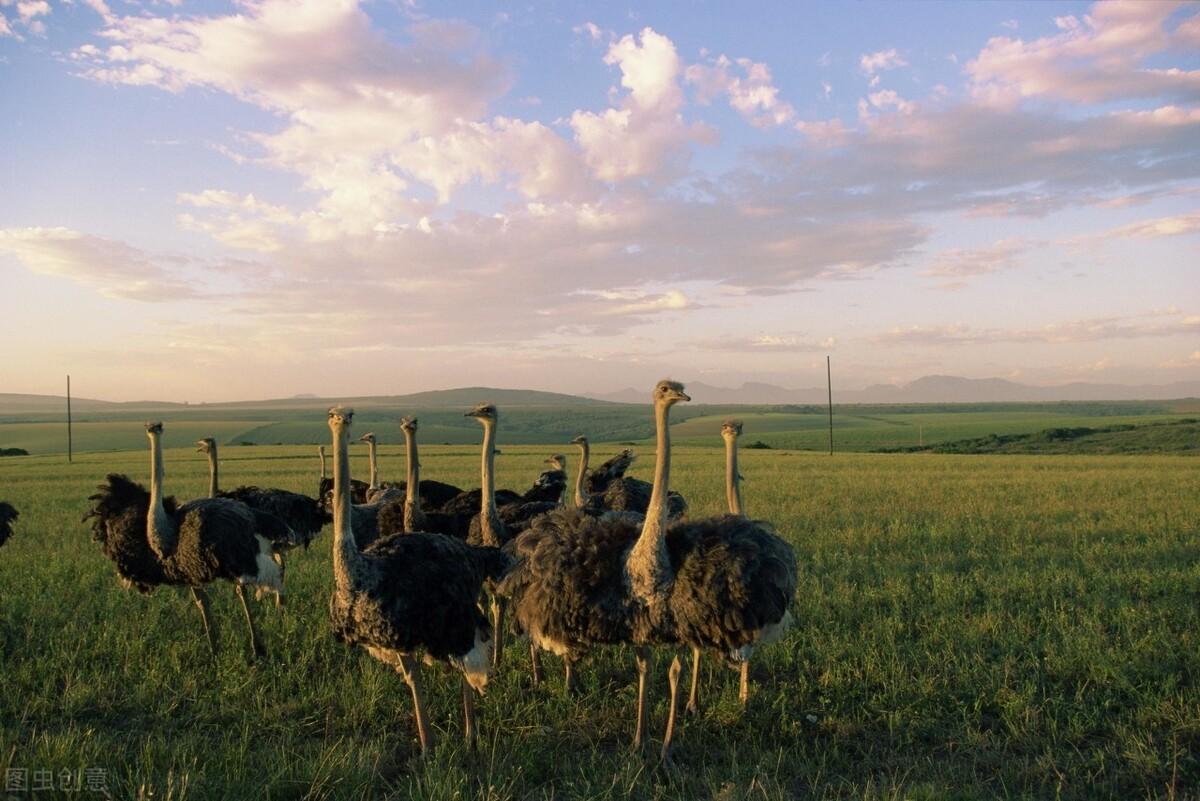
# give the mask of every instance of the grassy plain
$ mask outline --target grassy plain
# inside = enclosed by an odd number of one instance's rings
[[[524,649],[515,647],[481,703],[483,746],[475,757],[462,751],[458,679],[430,668],[426,684],[439,744],[428,761],[418,759],[408,693],[399,676],[331,639],[326,619],[331,580],[329,532],[288,561],[286,610],[260,605],[259,618],[270,656],[255,667],[245,661],[244,631],[231,590],[213,588],[223,652],[211,663],[193,606],[169,588],[145,597],[123,590],[80,519],[92,488],[108,470],[126,471],[144,482],[146,452],[123,453],[0,459],[0,495],[22,510],[17,534],[0,552],[0,772],[100,768],[114,798],[721,799],[1195,799],[1200,778],[1200,460],[1166,456],[982,456],[822,454],[774,450],[742,453],[749,512],[770,519],[797,547],[801,576],[794,631],[755,662],[750,710],[737,706],[735,675],[709,661],[704,671],[705,709],[684,723],[673,767],[629,754],[635,693],[632,655],[622,648],[601,652],[583,668],[581,697],[564,697],[559,666],[551,660],[548,685],[531,688]],[[225,447],[222,478],[312,492],[317,463],[310,447]],[[673,474],[697,516],[721,511],[721,460],[711,448],[678,447]],[[421,451],[426,476],[474,487],[478,452],[469,446],[429,446]],[[499,486],[525,487],[555,447],[506,445],[498,462]],[[167,489],[185,499],[204,493],[206,465],[190,447],[167,451]],[[661,736],[667,654],[656,657],[652,727]],[[400,477],[402,450],[383,447],[383,478]],[[651,465],[643,459],[633,472],[646,479]]]

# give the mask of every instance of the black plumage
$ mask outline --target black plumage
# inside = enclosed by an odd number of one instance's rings
[[[477,603],[485,581],[498,579],[509,568],[509,558],[496,548],[476,548],[442,535],[425,532],[401,533],[385,537],[360,550],[356,542],[347,480],[349,476],[348,437],[353,411],[339,407],[330,410],[329,423],[334,440],[335,512],[333,555],[335,589],[329,603],[333,635],[345,642],[363,646],[373,657],[401,672],[412,692],[422,753],[428,750],[430,736],[419,679],[419,655],[444,661],[462,672],[466,740],[473,746],[475,741],[474,704],[471,687],[482,693],[488,680],[491,630]]]
[[[0,546],[3,546],[12,534],[12,524],[16,521],[19,516],[18,512],[10,503],[0,501]]]
[[[558,468],[552,468],[541,473],[535,481],[533,486],[520,498],[523,503],[537,502],[548,502],[556,504],[560,503],[567,486],[567,476],[565,470]]]
[[[603,494],[590,496],[589,503],[596,505],[604,511],[645,513],[649,504],[653,488],[652,484],[642,480],[626,476],[615,479],[609,482]],[[686,515],[688,508],[687,500],[678,492],[670,491],[667,496],[667,518],[673,521]]]
[[[249,484],[227,491],[219,491],[217,497],[226,498],[238,501],[263,514],[259,519],[265,529],[259,532],[271,541],[276,550],[284,550],[299,545],[307,547],[320,532],[324,525],[332,520],[331,515],[321,507],[317,500],[302,494],[280,489],[264,489]]]
[[[363,504],[367,502],[367,496],[369,489],[369,483],[358,480],[353,480],[351,490],[352,502],[356,504]],[[332,492],[333,482],[332,478],[322,476],[319,481],[319,485],[318,498],[320,498],[323,506],[328,507],[332,506],[330,497]]]
[[[623,477],[635,459],[634,451],[626,449],[590,471],[585,480],[585,488],[589,494],[601,494],[605,492],[611,482]],[[582,437],[576,439],[581,442]]]
[[[798,582],[796,556],[793,547],[777,535],[767,523],[736,515],[725,515],[719,517],[674,523],[667,531],[666,541],[674,575],[670,604],[676,638],[679,643],[717,652],[734,661],[741,662],[750,655],[746,651],[787,619]]]
[[[482,488],[475,488],[461,493],[442,506],[437,510],[449,514],[468,513],[468,519],[480,511],[482,500]],[[505,506],[522,502],[522,496],[514,491],[506,489],[499,489],[494,492],[496,506]]]

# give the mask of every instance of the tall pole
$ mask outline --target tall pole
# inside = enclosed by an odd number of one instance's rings
[[[68,461],[72,463],[73,459],[72,425],[71,406],[70,381],[70,377],[68,373],[67,378],[67,412],[68,434]]]
[[[830,356],[827,355],[827,378],[828,400],[829,430],[829,452],[832,457],[834,452],[833,429],[833,414],[832,401],[831,378]]]

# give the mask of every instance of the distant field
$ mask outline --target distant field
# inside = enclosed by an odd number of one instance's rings
[[[981,437],[1031,433],[1055,427],[1091,427],[1173,421],[1197,415],[1192,403],[1180,402],[867,406],[834,407],[834,447],[840,451],[866,451],[934,444]],[[227,408],[181,405],[114,412],[90,411],[75,421],[75,451],[140,449],[145,445],[141,422],[156,418],[168,422],[167,445],[183,445],[201,436],[215,436],[222,444],[315,444],[327,438],[323,409],[310,402],[285,405],[237,404]],[[499,444],[528,443],[566,448],[567,441],[584,432],[595,442],[632,442],[649,445],[653,433],[649,407],[621,404],[560,405],[503,405]],[[828,448],[828,412],[816,407],[721,407],[682,405],[676,410],[674,431],[681,444],[720,447],[719,423],[731,415],[746,421],[747,442],[761,441],[774,448],[821,451]],[[398,419],[411,413],[420,417],[422,441],[433,444],[468,445],[479,442],[479,425],[462,415],[469,403],[451,406],[409,407],[390,405],[377,399],[357,411],[356,424],[361,431],[374,430],[382,443],[401,444]],[[65,423],[48,421],[46,412],[24,415],[11,411],[0,416],[0,447],[21,447],[34,454],[66,452]],[[465,391],[454,395],[456,402],[473,398]],[[476,400],[489,397],[481,391]]]
[[[424,674],[438,747],[426,763],[417,758],[409,695],[399,676],[330,637],[327,606],[332,584],[329,532],[288,561],[286,610],[257,606],[269,658],[256,668],[246,665],[239,608],[227,588],[212,591],[224,651],[211,665],[193,606],[169,589],[145,596],[123,590],[80,519],[93,486],[110,469],[145,480],[146,448],[134,452],[82,454],[69,466],[61,455],[0,459],[0,493],[22,511],[18,532],[0,553],[0,771],[100,768],[113,798],[208,799],[633,799],[860,799],[864,801],[1012,799],[1194,799],[1200,771],[1200,460],[1162,456],[980,456],[837,454],[760,450],[743,453],[747,509],[770,520],[797,548],[801,578],[794,631],[755,660],[750,710],[743,714],[736,703],[736,676],[710,660],[704,672],[704,708],[697,718],[684,720],[673,768],[629,755],[636,686],[632,656],[626,649],[604,650],[581,668],[581,697],[564,697],[559,662],[548,659],[548,684],[531,688],[525,649],[514,646],[480,706],[483,740],[476,758],[461,751],[458,679],[434,668]],[[312,492],[318,468],[312,446],[225,447],[222,474],[227,485],[250,482]],[[701,516],[723,508],[721,451],[684,446],[675,452],[675,484]],[[421,451],[427,477],[477,486],[478,447],[429,445]],[[167,490],[185,499],[205,491],[206,463],[190,446],[167,450]],[[526,487],[554,446],[508,444],[497,461],[500,487]],[[651,736],[662,737],[667,652],[660,652],[652,682]],[[402,447],[383,448],[383,478],[402,475]],[[365,474],[365,452],[356,448],[351,470]],[[644,457],[633,472],[648,479],[652,464]],[[600,459],[619,446],[599,446]]]

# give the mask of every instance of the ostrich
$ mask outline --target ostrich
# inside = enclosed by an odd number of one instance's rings
[[[0,501],[0,546],[3,546],[12,534],[12,525],[20,515],[10,503]]]
[[[670,604],[673,574],[665,539],[670,462],[669,410],[675,403],[690,400],[682,384],[664,379],[653,390],[657,445],[653,490],[641,529],[624,516],[591,516],[578,509],[559,509],[536,519],[529,530],[516,539],[511,547],[518,561],[498,589],[511,599],[517,624],[538,647],[561,655],[570,666],[595,645],[624,643],[634,645],[638,676],[638,708],[634,744],[640,749],[646,738],[648,678],[651,644],[674,641]],[[672,688],[677,686],[681,667],[677,657],[668,672]],[[674,725],[674,711],[672,707],[664,756]]]
[[[598,512],[604,511],[645,513],[652,493],[652,485],[644,481],[623,475],[636,458],[632,450],[624,450],[589,473],[588,466],[590,447],[586,436],[580,435],[571,441],[581,449],[580,473],[577,477],[575,491],[575,505],[580,508],[588,507]],[[679,493],[671,491],[667,497],[667,520],[677,520],[687,513],[687,502]]]
[[[392,500],[403,496],[403,489],[391,482],[380,482],[377,457],[377,438],[373,432],[368,432],[359,437],[360,441],[364,442],[368,445],[370,484],[365,499],[369,503]]]
[[[523,502],[549,502],[560,506],[567,484],[566,465],[565,456],[556,454],[543,462],[550,467],[541,473],[535,481],[534,486],[521,497]]]
[[[330,601],[330,614],[334,636],[344,642],[363,646],[370,655],[401,673],[412,694],[418,736],[423,756],[430,749],[432,736],[426,716],[419,677],[419,655],[446,662],[463,673],[464,736],[472,749],[477,739],[472,688],[483,694],[488,678],[489,626],[477,603],[485,579],[499,577],[508,566],[508,557],[494,548],[476,548],[437,534],[416,532],[386,537],[360,551],[355,542],[349,485],[348,435],[354,411],[340,407],[331,408],[328,418],[333,438],[334,478],[334,517],[333,560],[335,589]]]
[[[420,461],[416,437],[419,421],[414,417],[404,417],[399,424],[406,440],[406,465],[405,498],[390,501],[379,510],[378,525],[381,537],[401,532],[423,531],[439,533],[462,540],[466,539],[471,516],[468,512],[455,513],[436,510],[425,512],[422,507],[430,500],[420,476]],[[447,484],[441,484],[434,492],[444,494],[441,488],[455,489],[454,498],[462,491]]]
[[[726,444],[726,491],[731,514],[719,517],[675,523],[667,533],[667,543],[676,571],[670,602],[677,640],[693,649],[693,674],[687,709],[696,711],[699,655],[705,649],[722,653],[740,667],[739,700],[744,708],[749,700],[749,659],[757,646],[774,641],[784,633],[792,620],[788,608],[798,584],[796,556],[793,547],[773,532],[769,524],[744,517],[742,510],[737,457],[737,440],[742,428],[740,421],[725,421],[721,431]]]
[[[327,477],[326,470],[326,455],[324,445],[318,445],[318,451],[321,467],[317,496],[323,507],[331,508],[329,497],[332,490],[332,479]],[[364,504],[367,500],[368,483],[352,478],[351,485],[352,503],[357,504]]]
[[[319,501],[302,494],[279,489],[264,489],[250,485],[244,485],[229,491],[220,491],[219,486],[219,470],[218,447],[215,439],[209,437],[197,441],[198,451],[207,454],[210,473],[209,498],[227,498],[238,501],[260,512],[264,512],[285,523],[286,529],[260,532],[270,539],[276,552],[283,552],[299,544],[306,548],[331,518],[321,507]]]
[[[151,451],[151,484],[149,492],[123,475],[109,474],[97,493],[89,497],[94,505],[84,520],[93,517],[93,538],[102,543],[106,555],[115,562],[118,574],[126,584],[146,593],[161,584],[188,586],[200,613],[211,651],[217,653],[215,630],[210,621],[206,585],[220,578],[232,582],[244,610],[249,631],[252,654],[256,657],[265,655],[245,594],[245,585],[282,596],[283,571],[268,540],[259,534],[265,516],[238,502],[223,498],[195,500],[181,506],[171,497],[163,497],[162,423],[157,422],[146,425]]]

